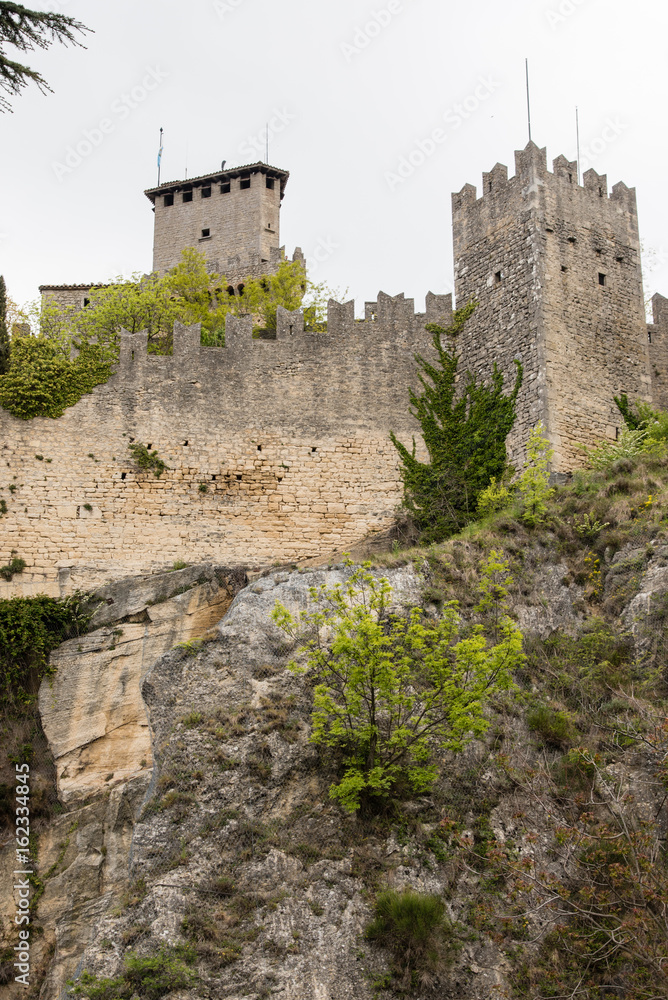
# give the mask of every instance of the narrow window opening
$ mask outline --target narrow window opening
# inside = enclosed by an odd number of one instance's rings
[[[237,481],[241,481],[242,480],[242,476],[240,475],[236,475],[236,479]]]
[[[208,228],[203,228],[201,231],[201,237],[202,239],[209,238],[210,236],[210,229]]]
[[[220,190],[221,194],[230,193],[231,187],[231,183],[228,181],[221,183]]]
[[[619,429],[617,426],[615,429],[615,440],[619,440]]]
[[[183,443],[184,448],[185,447],[188,446],[188,440],[185,440]]]
[[[317,448],[316,447],[312,447],[311,449],[311,453],[315,453],[317,452]]]
[[[498,270],[495,274],[494,279],[496,284],[497,284],[501,283],[502,279],[502,272]]]
[[[121,475],[121,479],[124,480],[126,479],[126,474],[124,471]]]
[[[650,330],[648,328],[648,342],[651,343],[652,343],[652,335]]]
[[[257,446],[257,451],[260,452],[262,451],[262,446],[260,445]]]
[[[488,183],[488,191],[491,192],[492,190],[492,183],[491,179]]]
[[[86,297],[84,297],[83,302],[83,306],[84,308],[90,305],[90,299]]]
[[[606,284],[606,276],[603,272],[599,272],[598,277],[598,282],[599,286],[605,286]]]
[[[563,265],[561,267],[562,274],[563,273],[567,272],[567,266]]]
[[[569,183],[572,183],[573,177],[572,173],[569,173],[568,178],[569,176]]]
[[[152,447],[152,443],[148,443],[147,446],[147,450],[149,450],[150,451]]]
[[[239,296],[243,296],[244,294],[244,285],[243,283],[238,286],[238,292]]]
[[[173,206],[174,202],[174,194],[166,194],[164,197],[164,206],[169,207]]]
[[[183,194],[182,199],[184,204],[185,203],[192,202],[193,198],[193,194],[192,190],[188,190],[190,191],[184,191]]]
[[[214,483],[217,479],[217,475],[212,475],[212,480]]]
[[[603,191],[602,187],[599,187],[599,197],[603,198]]]
[[[283,481],[283,477],[278,477],[277,479],[278,483],[281,483]]]
[[[240,188],[243,190],[250,189],[251,185],[251,179],[250,175],[242,175],[240,182]]]
[[[229,296],[233,296],[235,295],[235,291],[234,287],[230,285],[230,286],[227,287],[227,292]]]
[[[211,197],[211,186],[204,186],[206,187],[202,187],[201,194],[202,199],[209,198]]]
[[[275,182],[274,178],[266,176],[266,188],[270,190],[274,190]]]
[[[131,352],[131,360],[134,361],[135,357],[135,353],[133,349]]]

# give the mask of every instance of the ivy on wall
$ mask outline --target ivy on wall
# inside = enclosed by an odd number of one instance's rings
[[[111,362],[109,354],[95,344],[82,344],[79,356],[72,359],[64,355],[57,345],[44,338],[30,337],[20,337],[13,341],[9,369],[0,379],[0,405],[16,417],[27,420],[37,416],[56,418],[62,415],[66,408],[73,405],[97,385],[107,381],[111,374]]]

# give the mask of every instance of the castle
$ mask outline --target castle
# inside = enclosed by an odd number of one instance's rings
[[[288,562],[341,549],[390,524],[402,494],[396,452],[389,440],[390,429],[407,443],[420,430],[408,411],[408,388],[416,386],[415,352],[428,356],[432,345],[425,323],[449,323],[452,297],[427,294],[425,313],[416,313],[412,299],[382,294],[365,306],[365,320],[355,320],[354,303],[329,303],[327,333],[305,332],[303,314],[279,309],[276,341],[253,340],[251,317],[228,316],[225,348],[202,347],[198,327],[175,328],[173,357],[148,355],[145,334],[122,334],[120,360],[114,375],[58,418],[23,422],[0,410],[3,442],[0,493],[8,502],[0,545],[0,561],[8,562],[11,549],[27,562],[26,571],[0,587],[0,593],[65,593],[125,575],[168,567],[177,561]],[[545,150],[531,143],[517,154],[513,178],[501,163],[484,175],[481,197],[470,184],[453,196],[456,301],[479,303],[458,341],[463,367],[487,378],[495,362],[510,381],[516,358],[523,363],[524,381],[509,447],[511,461],[520,464],[529,428],[542,419],[554,450],[553,472],[565,474],[582,462],[577,446],[617,437],[621,421],[612,396],[621,393],[668,407],[668,298],[654,296],[654,324],[645,321],[635,192],[619,182],[608,192],[606,178],[589,169],[579,185],[576,165],[559,156],[548,171]],[[245,275],[266,273],[279,262],[278,213],[287,173],[262,163],[150,189],[146,194],[155,205],[155,270],[170,268],[186,245],[202,246],[212,270],[223,270],[236,294]],[[168,467],[159,478],[134,466],[127,446],[137,441],[157,451]],[[86,286],[43,286],[43,294],[83,305]]]

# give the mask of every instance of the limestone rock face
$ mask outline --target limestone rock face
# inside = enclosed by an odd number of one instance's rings
[[[38,701],[42,724],[55,759],[60,800],[66,803],[76,802],[132,778],[151,766],[152,755],[149,725],[139,687],[147,670],[168,648],[203,636],[224,615],[240,582],[239,574],[204,564],[179,571],[117,582],[99,590],[92,601],[99,604],[91,622],[101,627],[81,637],[67,641],[52,654],[51,661],[57,670],[55,676],[42,684]]]

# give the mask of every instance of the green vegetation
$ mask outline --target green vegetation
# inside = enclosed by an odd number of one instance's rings
[[[155,954],[145,956],[132,952],[125,956],[125,967],[119,976],[112,978],[101,978],[84,971],[77,981],[70,981],[70,994],[85,997],[89,1000],[129,1000],[133,995],[143,1000],[159,1000],[167,994],[191,987],[197,978],[197,973],[192,967],[197,957],[195,949],[189,944],[175,947],[162,946]]]
[[[90,615],[86,609],[82,595],[76,595],[58,600],[44,596],[30,598],[18,597],[0,600],[0,693],[5,705],[26,705],[34,700],[42,677],[52,672],[48,662],[49,653],[67,638],[85,631]]]
[[[549,466],[553,453],[548,440],[544,435],[544,427],[541,420],[531,431],[527,445],[527,460],[517,485],[517,489],[522,507],[522,518],[529,525],[533,527],[543,522],[547,511],[547,502],[554,492],[549,486]]]
[[[78,357],[72,358],[59,344],[44,337],[17,336],[12,339],[9,369],[0,378],[0,405],[16,417],[27,420],[37,416],[55,418],[60,417],[66,408],[75,404],[85,394],[108,379],[111,373],[111,357],[108,350],[95,344],[82,344]]]
[[[0,275],[0,376],[4,374],[8,368],[10,347],[9,332],[7,320],[7,299],[6,286],[4,276]]]
[[[169,468],[166,464],[159,456],[157,450],[149,451],[148,447],[141,443],[137,442],[128,445],[128,449],[136,466],[143,471],[152,471],[156,478],[160,478],[163,472]]]
[[[505,613],[504,594],[491,579],[506,568],[491,555],[483,573],[479,611],[482,618],[494,617],[493,641],[489,644],[484,623],[466,629],[455,603],[449,603],[436,621],[426,620],[418,607],[404,617],[391,612],[392,589],[386,579],[378,579],[369,572],[370,563],[352,569],[346,584],[311,591],[319,610],[303,612],[296,618],[278,601],[272,616],[276,624],[306,650],[309,669],[315,683],[311,740],[340,754],[344,772],[341,780],[331,786],[330,793],[348,812],[387,798],[405,782],[414,794],[430,789],[438,772],[432,758],[433,748],[460,750],[473,738],[482,736],[489,724],[483,713],[484,703],[493,695],[512,686],[511,674],[523,661],[521,632]],[[324,627],[332,634],[329,643],[320,640]]]
[[[420,974],[436,971],[452,950],[452,929],[445,917],[445,905],[439,897],[408,890],[401,891],[387,890],[380,893],[376,899],[374,920],[367,926],[365,933],[366,938],[391,951],[394,962],[394,974],[402,977],[405,985],[419,985]]]
[[[452,325],[446,329],[430,323],[427,328],[433,335],[433,344],[439,360],[433,364],[416,354],[421,392],[409,391],[411,411],[420,424],[429,459],[428,463],[417,460],[415,439],[410,452],[392,433],[391,438],[401,457],[405,507],[426,542],[441,541],[475,519],[479,498],[491,481],[504,482],[508,469],[505,442],[515,420],[515,404],[522,382],[522,368],[518,361],[516,383],[508,396],[503,394],[503,374],[495,367],[490,385],[478,384],[474,376],[467,372],[463,386],[458,386],[458,360],[456,338],[475,308],[473,303],[455,312]],[[444,345],[443,337],[448,337],[451,343]]]
[[[0,577],[7,581],[11,581],[14,575],[22,573],[26,566],[26,561],[12,553],[9,563],[0,567]]]
[[[50,11],[35,11],[13,2],[0,2],[0,89],[11,95],[18,95],[23,87],[33,81],[43,93],[51,89],[40,73],[27,66],[9,59],[3,51],[7,43],[21,52],[31,51],[37,48],[47,49],[54,41],[77,46],[83,45],[74,32],[82,33],[90,30],[70,16]],[[0,96],[0,111],[12,111],[8,99]]]

